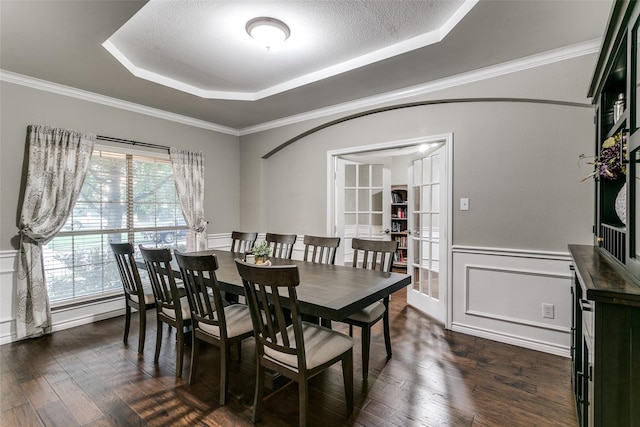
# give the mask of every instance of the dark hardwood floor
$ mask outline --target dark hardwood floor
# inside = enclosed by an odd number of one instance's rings
[[[576,426],[570,380],[570,360],[564,358],[448,331],[405,303],[404,290],[391,299],[393,357],[387,362],[381,324],[374,326],[368,383],[362,382],[359,335],[354,351],[355,410],[350,416],[346,415],[341,369],[339,364],[311,380],[309,424],[320,426]],[[190,363],[190,347],[186,348],[183,378],[175,379],[175,333],[165,333],[159,366],[153,364],[156,325],[154,312],[148,311],[147,337],[144,355],[137,354],[137,322],[133,321],[128,346],[121,341],[125,320],[121,317],[55,333],[45,337],[0,346],[0,390],[2,394],[0,425],[5,426],[192,426],[250,426],[254,384],[254,345],[251,339],[244,342],[241,359],[231,363],[229,404],[218,406],[219,353],[215,347],[202,347],[198,382],[190,387],[187,382]],[[268,395],[264,401],[262,422],[263,426],[289,426],[298,424],[297,384],[289,384]],[[333,323],[336,330],[348,331],[344,325]]]

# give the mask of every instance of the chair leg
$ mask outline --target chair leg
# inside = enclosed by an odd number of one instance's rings
[[[389,297],[384,298],[385,312],[383,316],[383,326],[385,343],[387,355],[388,359],[392,357],[391,343],[390,336],[390,332],[389,309]]]
[[[159,318],[158,316],[157,318],[157,328],[155,352],[154,361],[157,364],[159,360],[159,356],[161,347],[162,337],[162,323]]]
[[[228,375],[228,363],[230,356],[230,350],[227,342],[227,345],[221,346],[220,351],[220,393],[219,402],[221,406],[225,405],[226,403],[227,392],[229,380]]]
[[[309,390],[308,389],[308,380],[309,379],[305,378],[300,381],[298,385],[299,389],[299,423],[300,427],[305,427],[307,422],[308,395]]]
[[[176,341],[177,339],[176,346],[176,378],[181,377],[182,373],[183,362],[184,348],[184,332],[182,328],[176,326]]]
[[[362,360],[363,380],[367,381],[368,377],[369,355],[370,349],[371,325],[366,325],[362,327]]]
[[[350,349],[342,360],[342,364],[343,374],[345,393],[347,408],[347,414],[351,414],[353,410],[354,406],[354,399],[353,376],[353,351],[354,350]]]
[[[254,400],[254,408],[252,418],[252,422],[256,423],[260,422],[261,416],[261,409],[263,397],[264,388],[265,374],[264,370],[261,365],[259,359],[257,359],[256,376],[256,386]]]
[[[189,384],[193,384],[195,380],[197,373],[198,362],[199,356],[199,339],[195,335],[195,330],[193,330],[192,335],[192,345],[191,362],[189,380]]]
[[[131,320],[131,308],[125,300],[126,307],[125,310],[125,325],[124,336],[123,340],[125,344],[128,342],[128,337],[130,328]]]
[[[349,324],[349,336],[352,337],[353,337],[353,325]]]
[[[138,308],[139,316],[139,334],[138,353],[143,353],[145,341],[146,333],[146,310],[143,305]]]

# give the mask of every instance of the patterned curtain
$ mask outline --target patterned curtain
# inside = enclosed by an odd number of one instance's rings
[[[29,125],[27,133],[29,152],[27,178],[19,226],[20,240],[20,249],[18,261],[16,331],[18,338],[36,337],[51,332],[51,316],[43,263],[42,246],[50,241],[63,226],[77,199],[87,172],[95,140],[95,135],[34,125]]]
[[[195,234],[195,250],[206,250],[206,232],[207,224],[204,214],[204,157],[202,153],[197,153],[172,147],[170,149],[170,157],[172,164],[176,189],[183,214],[186,224]]]

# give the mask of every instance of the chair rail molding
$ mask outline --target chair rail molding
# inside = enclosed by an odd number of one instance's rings
[[[456,245],[452,247],[452,330],[536,350],[568,357],[570,347],[569,342],[571,273],[569,269],[570,259],[568,253],[504,248],[476,247]],[[18,250],[0,251],[0,345],[15,341],[15,279]],[[53,316],[53,331],[79,326],[123,314],[124,301],[110,299],[71,306],[54,308]],[[208,234],[208,249],[228,250],[231,243],[231,233]],[[294,250],[293,259],[301,259],[304,251],[303,236],[299,235]],[[554,305],[554,319],[542,318],[542,303]],[[265,233],[260,233],[257,240],[264,240]]]

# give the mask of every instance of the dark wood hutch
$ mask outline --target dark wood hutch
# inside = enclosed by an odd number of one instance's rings
[[[638,91],[640,80],[637,57],[640,40],[640,4],[628,1],[614,1],[589,92],[596,107],[595,122],[596,133],[595,148],[596,161],[594,245],[569,245],[574,271],[572,318],[572,376],[579,426],[640,426],[640,215],[635,214],[640,208],[640,99]]]

